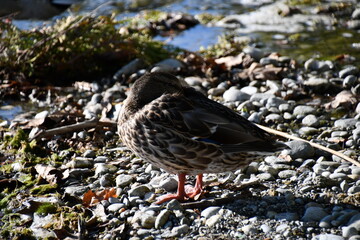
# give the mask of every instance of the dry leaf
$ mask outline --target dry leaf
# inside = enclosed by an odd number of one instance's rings
[[[358,101],[355,95],[353,95],[350,91],[344,90],[336,95],[335,99],[329,103],[325,104],[325,107],[328,109],[333,108],[333,109],[337,108],[341,106],[347,109],[352,109],[358,102]]]
[[[37,164],[35,167],[36,172],[38,173],[40,177],[44,179],[51,184],[55,184],[59,182],[62,179],[63,175],[61,171],[49,165],[41,164]]]
[[[110,188],[112,189],[105,189],[101,191],[95,192],[94,192],[91,190],[88,191],[84,194],[83,199],[83,204],[85,207],[89,207],[94,206],[98,203],[103,200],[107,200],[111,197],[117,197],[115,188]]]

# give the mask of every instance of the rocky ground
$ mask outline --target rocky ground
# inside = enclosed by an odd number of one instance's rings
[[[134,60],[119,70],[113,78],[91,83],[79,82],[65,94],[57,95],[49,91],[35,89],[28,99],[43,107],[51,105],[51,110],[28,112],[1,124],[2,141],[0,189],[1,189],[0,216],[1,236],[6,239],[54,238],[65,239],[295,239],[349,239],[353,240],[360,239],[360,102],[360,68],[351,62],[351,57],[347,56],[333,61],[309,59],[303,63],[298,63],[292,58],[247,45],[242,51],[227,56],[214,58],[211,65],[199,56],[191,53],[181,59],[167,59],[145,68],[139,59]],[[177,186],[176,176],[168,174],[136,157],[118,141],[114,123],[129,86],[140,76],[150,71],[166,71],[174,74],[212,99],[234,110],[251,121],[311,141],[343,154],[358,162],[354,163],[302,141],[283,139],[290,147],[279,155],[266,157],[264,161],[251,163],[247,168],[232,173],[204,174],[205,192],[199,199],[181,203],[175,200],[159,205],[154,203],[158,196],[175,191]],[[188,177],[189,184],[194,184],[194,177]]]

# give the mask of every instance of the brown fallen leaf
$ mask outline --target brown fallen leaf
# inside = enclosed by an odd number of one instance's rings
[[[329,103],[325,104],[325,108],[328,109],[334,109],[340,107],[340,106],[345,108],[348,109],[353,109],[358,102],[358,100],[356,96],[350,91],[344,90],[337,94],[334,100]]]
[[[44,179],[51,184],[55,184],[59,182],[62,179],[63,175],[61,171],[49,165],[43,164],[37,164],[35,167],[36,172],[38,173],[40,177]]]
[[[84,194],[83,199],[83,204],[85,207],[89,207],[94,206],[103,200],[107,200],[111,197],[117,197],[115,188],[110,188],[112,189],[105,189],[101,191],[94,192],[91,190],[88,191]]]

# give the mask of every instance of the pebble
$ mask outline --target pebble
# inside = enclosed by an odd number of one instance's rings
[[[86,150],[83,155],[85,158],[95,158],[96,156],[96,155],[95,151],[91,150]]]
[[[207,219],[216,214],[220,211],[221,207],[213,206],[211,207],[209,207],[205,209],[201,212],[201,217],[205,217],[203,218]]]
[[[141,226],[148,229],[153,228],[155,225],[156,217],[145,213],[146,214],[142,214],[140,220],[141,222]]]
[[[174,237],[178,237],[188,232],[190,228],[189,227],[188,225],[184,224],[173,228],[172,231],[171,231],[174,236]]]
[[[168,220],[171,213],[168,209],[165,209],[161,211],[156,218],[155,223],[155,225],[154,225],[156,229],[159,229],[163,227]]]
[[[310,222],[315,221],[315,222],[319,221],[324,218],[324,217],[328,215],[325,210],[321,207],[317,207],[313,206],[315,207],[308,207],[305,212],[304,215],[301,220],[305,222]]]
[[[334,122],[334,127],[341,129],[346,129],[350,128],[355,127],[355,126],[358,121],[359,120],[357,120],[353,118],[348,118],[346,119],[339,119]]]
[[[322,234],[315,236],[311,239],[314,240],[345,240],[344,238],[338,235],[330,234]]]
[[[287,212],[283,212],[285,213],[279,213],[275,215],[275,219],[278,220],[294,221],[299,220],[299,217],[297,213]]]
[[[214,215],[207,219],[205,223],[209,228],[210,226],[210,228],[214,226],[221,220],[222,216],[218,214],[217,214],[215,215]]]
[[[223,95],[224,101],[227,102],[243,101],[248,100],[250,99],[250,95],[247,94],[236,88],[232,87],[231,88],[225,91]]]
[[[328,79],[324,78],[316,77],[310,77],[310,78],[304,81],[304,85],[312,89],[313,91],[322,92],[326,91],[331,85],[331,84]]]
[[[350,67],[347,67],[339,72],[339,77],[344,79],[346,77],[349,75],[357,75],[359,73],[359,69],[357,67],[353,66],[348,66]]]
[[[309,143],[301,141],[295,140],[296,141],[291,141],[286,143],[290,148],[290,150],[284,150],[289,152],[287,153],[294,159],[300,158],[305,159],[311,158],[314,155],[315,151],[314,149]]]
[[[121,174],[116,177],[116,186],[119,187],[125,187],[129,185],[134,181],[134,177],[130,175]]]
[[[271,98],[274,98],[275,96],[274,94],[264,93],[256,93],[252,95],[251,94],[250,101],[253,102],[259,102],[263,100],[264,101],[266,101]]]
[[[312,127],[301,127],[299,130],[299,134],[301,135],[308,136],[316,134],[319,130],[318,128]]]
[[[176,59],[169,58],[161,61],[156,64],[155,65],[151,70],[151,72],[166,72],[171,73],[179,71],[184,68],[184,63]]]
[[[160,182],[158,187],[163,188],[168,192],[169,192],[173,191],[177,189],[178,182],[177,181],[174,177],[169,177],[165,179]]]
[[[248,46],[243,49],[243,52],[249,55],[257,61],[258,61],[263,57],[264,57],[265,54],[261,49],[253,47]]]
[[[329,178],[333,180],[339,181],[339,182],[347,179],[347,175],[343,173],[333,173],[331,174],[330,174]]]
[[[121,203],[112,203],[114,204],[110,204],[107,208],[110,212],[117,212],[121,209],[125,207],[125,204]]]
[[[360,8],[356,8],[353,12],[351,16],[353,20],[354,19],[360,19]]]
[[[294,108],[293,113],[296,116],[305,116],[310,114],[314,114],[316,111],[317,110],[313,107],[304,105],[299,105]]]
[[[310,114],[306,116],[302,119],[302,124],[306,126],[313,127],[317,127],[319,126],[319,122],[318,118],[314,115],[312,114]]]
[[[250,96],[258,92],[259,91],[257,87],[251,86],[246,86],[240,89],[240,91],[242,91],[244,93],[248,94]]]
[[[258,231],[256,228],[251,225],[246,225],[241,228],[241,229],[244,233],[244,234],[248,235],[252,235],[257,233]]]
[[[270,233],[268,232],[272,231],[272,228],[266,224],[262,224],[260,227],[263,232],[266,233]]]
[[[284,179],[288,179],[297,175],[297,172],[293,170],[283,170],[278,173],[278,177]]]
[[[69,162],[67,165],[69,168],[92,168],[94,166],[94,162],[93,159],[85,158],[87,159],[78,157],[77,158]]]
[[[128,191],[128,195],[131,197],[133,197],[137,196],[141,198],[145,196],[145,194],[151,191],[148,186],[144,185],[140,185],[140,186],[135,187],[131,189]]]

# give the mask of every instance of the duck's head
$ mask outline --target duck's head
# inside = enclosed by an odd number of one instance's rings
[[[148,73],[144,75],[137,80],[135,82],[132,87],[128,96],[127,103],[129,105],[134,109],[139,109],[152,101],[156,99],[164,94],[168,94],[181,93],[183,90],[180,80],[178,78],[171,74],[163,72],[155,72],[153,73]]]

